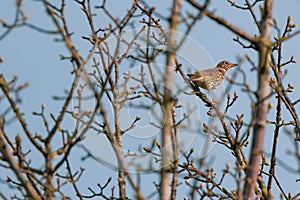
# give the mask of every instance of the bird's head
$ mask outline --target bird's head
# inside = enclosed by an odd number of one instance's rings
[[[231,63],[230,61],[224,60],[225,61],[221,61],[217,66],[217,68],[225,72],[231,68],[238,65],[238,64]]]

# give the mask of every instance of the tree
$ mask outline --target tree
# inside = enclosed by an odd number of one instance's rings
[[[295,99],[293,81],[285,82],[287,67],[295,63],[294,56],[287,60],[283,52],[286,43],[296,38],[300,31],[294,31],[296,26],[291,17],[287,16],[285,27],[281,28],[274,16],[272,0],[256,0],[252,2],[246,0],[242,5],[229,0],[227,6],[236,11],[249,13],[256,30],[252,32],[243,29],[243,24],[235,25],[221,16],[218,11],[214,11],[210,1],[173,0],[168,14],[163,12],[165,4],[152,5],[145,1],[128,1],[122,16],[115,14],[113,2],[104,1],[93,2],[88,0],[69,2],[63,0],[56,4],[46,0],[35,2],[35,7],[42,6],[49,21],[46,26],[31,22],[26,12],[26,1],[16,0],[14,22],[7,22],[5,15],[1,22],[0,42],[5,43],[21,27],[40,35],[45,35],[59,44],[60,67],[64,69],[63,77],[69,81],[68,86],[57,80],[60,89],[67,87],[63,95],[54,93],[53,100],[34,107],[32,113],[26,112],[27,108],[22,102],[29,96],[24,94],[31,84],[19,82],[17,77],[10,78],[7,71],[0,73],[1,101],[0,144],[1,182],[8,190],[0,190],[1,198],[34,199],[74,198],[85,199],[99,197],[106,199],[148,199],[152,198],[169,199],[187,198],[192,199],[206,198],[219,199],[271,199],[280,194],[283,199],[297,199],[300,195],[283,186],[286,182],[277,178],[277,172],[296,168],[288,165],[281,168],[278,154],[281,134],[292,140],[295,148],[292,157],[299,163],[300,124],[296,107],[299,100]],[[218,92],[209,94],[190,82],[186,76],[190,64],[182,52],[197,24],[201,24],[206,18],[235,35],[234,42],[239,45],[240,51],[247,50],[238,57],[239,66],[227,80],[229,88],[216,98]],[[222,148],[228,162],[219,166],[211,162],[211,146]],[[265,133],[272,134],[270,156],[264,146]],[[194,141],[200,140],[204,143],[199,157],[199,146],[190,140],[189,133],[192,129]],[[0,60],[5,68],[9,63],[3,55]],[[257,84],[248,84],[253,73]],[[55,84],[57,78],[52,78],[50,85]],[[99,171],[93,171],[92,166],[97,166]],[[250,109],[238,108],[241,104]],[[192,103],[184,103],[187,97]],[[51,68],[44,62],[42,67]],[[200,101],[200,105],[195,107],[196,101]],[[82,24],[79,29],[74,23]],[[198,113],[207,112],[204,117]],[[299,174],[299,166],[294,170]],[[107,170],[107,164],[113,169]],[[189,49],[188,55],[194,50]]]

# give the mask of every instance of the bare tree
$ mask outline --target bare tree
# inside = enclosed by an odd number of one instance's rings
[[[0,150],[1,184],[10,190],[0,189],[0,198],[5,199],[89,199],[99,197],[105,199],[148,199],[152,198],[169,199],[271,199],[279,193],[283,199],[299,199],[300,193],[292,194],[288,188],[283,187],[284,181],[278,179],[275,173],[279,170],[294,170],[299,176],[300,166],[295,167],[285,165],[278,156],[280,140],[279,135],[285,134],[294,144],[293,158],[299,163],[300,124],[296,107],[299,101],[293,99],[294,86],[292,80],[287,84],[283,81],[289,65],[295,63],[294,56],[287,60],[282,53],[286,41],[291,40],[299,34],[291,16],[287,16],[285,27],[280,29],[274,16],[272,0],[245,0],[242,5],[229,0],[227,5],[236,10],[249,13],[253,24],[256,28],[256,33],[244,31],[243,26],[231,23],[212,8],[213,4],[208,0],[201,2],[193,0],[174,0],[168,13],[162,13],[159,5],[153,6],[150,2],[135,0],[127,4],[126,11],[120,16],[113,11],[111,2],[83,0],[53,2],[45,0],[39,2],[52,25],[45,29],[31,22],[24,8],[24,0],[15,0],[15,15],[12,23],[1,18],[2,28],[0,34],[0,42],[6,41],[10,35],[21,27],[30,29],[37,33],[53,37],[67,52],[59,54],[62,65],[70,67],[68,76],[72,81],[63,94],[53,94],[53,102],[61,102],[59,110],[48,110],[47,103],[36,107],[39,111],[33,110],[32,115],[40,119],[44,132],[36,132],[22,103],[23,93],[29,84],[19,82],[17,77],[10,78],[5,71],[0,73],[0,104]],[[234,72],[231,78],[227,77],[228,89],[221,99],[216,102],[204,91],[188,80],[186,74],[190,69],[180,52],[196,25],[201,23],[206,17],[236,36],[232,40],[242,48],[249,50],[252,54],[239,54],[239,66]],[[226,149],[223,153],[233,161],[221,166],[222,170],[218,171],[212,162],[208,147],[210,142]],[[199,157],[192,142],[187,148],[180,140],[192,131],[197,135],[203,135],[205,156]],[[69,4],[77,6],[74,14],[84,16],[84,27],[79,38],[73,30],[72,19],[69,15]],[[239,104],[239,97],[248,97],[249,113],[241,113],[233,107]],[[263,148],[266,131],[273,131],[272,148],[270,154]],[[184,105],[183,96],[200,100],[200,110]],[[128,141],[128,135],[136,134],[141,138],[156,131],[158,134],[146,141]],[[101,180],[97,177],[87,183],[84,177],[93,174],[100,174],[106,178]],[[198,126],[200,114],[192,115],[201,111],[207,111],[200,130]],[[85,144],[92,136],[98,153]],[[115,176],[104,175],[108,164],[114,169]],[[90,164],[100,167],[97,172],[85,170]],[[255,73],[257,85],[249,84],[250,76]],[[0,65],[6,65],[5,57],[0,56]],[[151,120],[147,122],[147,116],[150,112],[154,116]],[[74,156],[73,152],[82,152],[81,157]],[[275,117],[268,113],[275,107]],[[140,123],[146,123],[148,128],[140,128]],[[146,114],[139,115],[137,110],[144,110]],[[109,154],[108,148],[112,150],[114,154]],[[68,120],[72,120],[72,125],[68,125]],[[103,149],[102,144],[110,145]],[[231,92],[234,88],[240,92]],[[226,103],[224,108],[219,104]],[[175,83],[179,78],[180,84]]]

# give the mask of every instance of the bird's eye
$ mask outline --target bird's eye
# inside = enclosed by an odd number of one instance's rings
[[[223,61],[225,62],[223,63],[227,65],[229,63],[227,61]]]

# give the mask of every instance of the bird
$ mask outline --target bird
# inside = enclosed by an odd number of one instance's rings
[[[225,60],[222,61],[218,63],[218,64],[215,68],[197,71],[196,72],[191,74],[187,74],[188,78],[189,76],[189,81],[202,88],[206,90],[210,91],[217,88],[222,82],[224,78],[227,71],[231,68],[238,65],[239,64],[234,64],[229,61]]]

